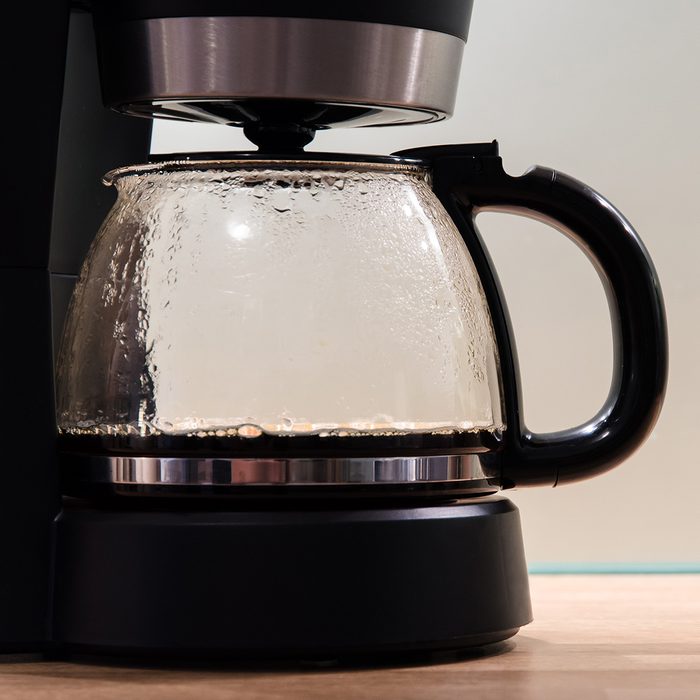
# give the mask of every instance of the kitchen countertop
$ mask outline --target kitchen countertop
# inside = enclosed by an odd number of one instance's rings
[[[119,698],[216,700],[220,699],[265,700],[292,698],[342,700],[346,698],[419,700],[446,700],[483,697],[495,700],[563,698],[567,700],[700,700],[700,575],[538,575],[530,577],[535,621],[490,655],[447,662],[347,668],[246,667],[164,668],[92,661],[83,663],[49,662],[26,656],[0,656],[0,696],[1,700],[62,698],[100,700]]]

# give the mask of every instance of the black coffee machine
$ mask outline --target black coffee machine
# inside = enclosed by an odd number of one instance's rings
[[[1,519],[4,561],[0,600],[0,650],[321,657],[397,651],[465,648],[507,639],[532,618],[517,508],[495,492],[516,486],[561,484],[599,474],[624,460],[648,435],[660,410],[666,379],[666,334],[661,293],[651,263],[629,223],[595,191],[554,171],[538,168],[517,179],[504,174],[496,144],[431,147],[366,161],[430,168],[434,193],[459,228],[480,275],[499,351],[505,429],[485,437],[451,432],[383,437],[331,438],[320,451],[315,440],[275,438],[224,454],[214,439],[195,456],[167,449],[138,454],[127,444],[98,456],[77,438],[58,443],[54,402],[54,357],[72,290],[84,256],[114,197],[99,182],[106,170],[149,159],[150,122],[114,112],[242,126],[259,151],[225,157],[286,163],[332,158],[303,150],[319,128],[429,122],[451,115],[471,9],[470,0],[423,2],[289,3],[233,0],[95,3],[52,3],[37,22],[33,6],[12,6],[14,32],[4,40],[8,102],[21,105],[4,177],[11,223],[0,256],[1,317],[5,335],[0,354],[4,375]],[[555,224],[588,252],[605,282],[615,327],[616,368],[610,396],[600,413],[584,426],[550,435],[532,435],[523,425],[515,347],[498,281],[472,221],[477,210],[514,210]],[[26,51],[40,53],[44,61],[20,60]]]

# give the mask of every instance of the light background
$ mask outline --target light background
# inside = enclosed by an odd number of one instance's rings
[[[700,196],[700,2],[696,0],[527,0],[476,0],[454,118],[429,126],[337,130],[318,134],[314,150],[379,153],[428,144],[499,140],[506,170],[517,175],[534,163],[551,166],[585,181],[610,199],[635,225],[655,261],[666,299],[671,349],[670,381],[664,412],[649,441],[626,463],[607,475],[574,486],[509,492],[521,510],[527,554],[532,570],[700,570],[700,460],[694,443],[699,435],[697,401],[700,389],[700,230],[697,200]],[[513,318],[523,377],[526,419],[531,430],[546,431],[565,428],[588,419],[602,405],[611,377],[611,332],[603,291],[591,264],[563,236],[541,224],[505,215],[483,214],[478,221],[498,269]],[[152,147],[153,152],[249,148],[240,130],[224,127],[157,122]]]

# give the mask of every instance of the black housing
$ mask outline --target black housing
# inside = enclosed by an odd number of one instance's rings
[[[124,0],[117,2],[107,0],[93,0],[92,5],[99,20],[124,21],[165,17],[226,16],[287,17],[318,19],[327,19],[386,24],[418,28],[450,34],[466,41],[473,4],[473,0],[434,0],[427,2],[420,0],[355,0],[349,3],[324,0],[306,0],[302,2],[292,2],[284,0]]]

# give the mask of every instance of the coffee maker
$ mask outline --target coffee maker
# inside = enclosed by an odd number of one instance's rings
[[[540,167],[517,179],[504,174],[496,143],[420,148],[390,156],[362,157],[304,151],[318,129],[432,122],[451,115],[471,8],[470,1],[354,3],[350,6],[242,1],[115,3],[98,0],[69,7],[57,2],[40,26],[32,21],[32,43],[48,57],[47,65],[27,62],[11,75],[9,93],[28,104],[41,85],[42,101],[18,120],[7,177],[13,233],[2,249],[2,321],[7,334],[1,352],[6,399],[1,408],[6,437],[2,498],[4,571],[0,604],[0,650],[57,650],[90,652],[323,657],[382,652],[465,648],[507,639],[532,619],[518,510],[497,491],[517,486],[561,484],[593,476],[617,465],[648,436],[660,409],[666,381],[666,341],[663,302],[653,267],[630,224],[595,191],[561,174]],[[215,436],[192,450],[181,443],[89,443],[80,435],[57,436],[54,384],[56,356],[69,302],[82,261],[113,199],[99,181],[107,170],[148,160],[150,122],[138,115],[242,126],[257,152],[197,155],[198,162],[303,163],[348,162],[430,169],[432,191],[459,229],[480,276],[498,348],[503,429],[484,433],[446,431],[331,438],[266,436],[222,449]],[[498,281],[472,221],[476,213],[485,209],[515,211],[553,223],[587,251],[605,282],[615,327],[616,369],[610,396],[600,413],[583,426],[553,435],[533,435],[523,426],[515,345]],[[18,34],[3,46],[9,57],[17,55],[27,38]],[[18,28],[33,19],[28,8],[12,7]],[[175,154],[161,159],[187,165],[195,156]]]

